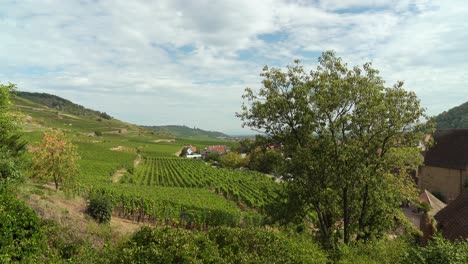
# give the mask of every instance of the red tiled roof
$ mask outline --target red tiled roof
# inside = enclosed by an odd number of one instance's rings
[[[196,152],[197,148],[194,146],[191,145],[187,147],[189,148],[194,152]]]
[[[226,153],[226,151],[227,147],[224,145],[217,145],[213,146],[209,146],[208,148],[210,151],[214,151],[220,153],[218,154],[222,154]]]
[[[442,234],[448,239],[453,240],[457,239],[468,240],[468,189],[465,189],[456,199],[435,215],[435,219],[436,219],[438,223],[438,227],[442,230]]]

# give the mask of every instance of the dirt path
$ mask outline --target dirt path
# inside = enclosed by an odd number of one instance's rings
[[[125,174],[127,171],[127,169],[125,168],[120,168],[122,169],[118,169],[113,175],[112,178],[112,182],[115,183],[119,183],[121,179]]]
[[[156,139],[158,140],[154,140],[152,141],[156,143],[163,142],[171,143],[176,141],[176,139]]]
[[[65,227],[71,227],[75,236],[83,238],[91,239],[95,245],[102,245],[103,241],[101,232],[105,232],[103,228],[88,215],[86,213],[86,207],[87,201],[81,197],[67,198],[63,192],[54,190],[48,186],[44,186],[44,188],[34,191],[35,194],[30,194],[20,198],[30,205],[40,218],[53,220],[58,224]],[[112,237],[122,237],[130,235],[141,228],[144,224],[134,222],[114,216],[112,216],[110,224]]]
[[[143,157],[139,154],[138,154],[134,161],[134,167],[137,168],[141,162],[142,158]]]

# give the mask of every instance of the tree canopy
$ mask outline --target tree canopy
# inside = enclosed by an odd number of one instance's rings
[[[18,161],[25,147],[24,141],[22,141],[19,133],[20,129],[19,125],[21,121],[19,115],[18,115],[10,109],[11,104],[10,99],[11,94],[16,91],[16,86],[11,83],[7,85],[0,84],[0,190],[2,190],[12,183],[17,181],[22,178],[22,175],[19,166]]]
[[[432,123],[425,120],[425,112],[415,94],[403,89],[403,82],[398,82],[391,87],[386,87],[378,71],[368,63],[350,68],[332,51],[326,51],[319,59],[317,68],[307,73],[297,60],[284,71],[264,66],[262,87],[256,91],[248,87],[243,97],[246,101],[238,115],[245,125],[262,132],[273,140],[282,144],[284,155],[288,158],[287,167],[289,202],[298,205],[290,208],[298,208],[297,215],[303,217],[312,212],[322,241],[327,246],[332,246],[341,241],[348,243],[352,240],[359,240],[380,236],[393,227],[401,217],[400,204],[417,198],[417,192],[409,173],[421,162],[418,147],[425,134],[432,130]]]
[[[60,185],[65,185],[71,182],[78,173],[77,160],[79,158],[75,146],[65,137],[64,133],[59,130],[50,130],[45,132],[42,141],[37,145],[32,148],[33,158],[33,177],[46,181],[53,180],[53,181],[57,190]]]

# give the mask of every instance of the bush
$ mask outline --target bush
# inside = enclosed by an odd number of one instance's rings
[[[392,264],[397,263],[414,263],[412,262],[408,262],[406,258],[410,249],[413,245],[410,243],[409,238],[403,237],[399,237],[395,239],[385,239],[362,242],[358,242],[353,245],[348,246],[346,245],[341,245],[332,257],[336,263],[368,264],[373,263],[377,264],[384,263]]]
[[[261,228],[246,228],[248,229],[223,227],[211,229],[207,232],[199,231],[191,231],[173,228],[154,228],[144,227],[132,237],[132,239],[116,249],[119,254],[110,254],[112,263],[326,263],[326,254],[311,240],[301,237],[288,237],[283,234]]]
[[[99,137],[102,136],[102,132],[100,131],[95,131],[95,133],[94,131],[95,135]]]
[[[0,194],[0,263],[22,262],[29,263],[37,263],[41,262],[40,257],[45,250],[44,243],[44,236],[40,226],[40,219],[36,216],[35,212],[28,207],[25,203],[19,200],[11,194]]]
[[[444,264],[464,264],[468,263],[468,242],[451,242],[447,240],[440,236],[436,236],[431,240],[429,241],[427,247],[416,247],[411,250],[408,258],[406,262],[409,263],[418,263],[425,264],[423,263]]]
[[[109,223],[111,219],[113,207],[113,204],[111,198],[107,195],[100,192],[94,192],[89,195],[89,203],[87,209],[88,214],[90,214],[97,222],[102,223]]]
[[[196,231],[192,232],[183,229],[167,228],[154,228],[144,227],[134,235],[132,239],[116,250],[119,254],[109,254],[115,259],[111,259],[111,263],[226,263],[220,258],[215,244],[211,241],[202,233]]]

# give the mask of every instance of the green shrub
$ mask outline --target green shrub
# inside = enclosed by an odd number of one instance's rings
[[[41,255],[45,251],[44,242],[44,236],[41,230],[40,224],[40,220],[32,210],[23,202],[17,199],[14,195],[4,193],[0,195],[0,263],[22,262],[29,263],[39,263]]]
[[[89,203],[87,209],[88,214],[92,216],[97,222],[102,223],[106,223],[110,222],[112,214],[113,206],[112,202],[111,197],[106,194],[99,192],[92,192],[89,196]]]
[[[114,254],[113,258],[110,263],[226,263],[220,258],[215,244],[206,237],[203,233],[197,232],[191,232],[186,230],[173,228],[154,228],[144,227],[134,235],[131,240],[118,249],[119,254]]]
[[[335,253],[333,257],[334,261],[338,263],[360,264],[375,263],[375,264],[386,263],[390,264],[397,263],[412,263],[405,260],[412,245],[407,237],[399,237],[394,239],[385,239],[362,242],[358,242],[352,245],[347,246],[342,244]]]
[[[119,254],[109,254],[111,263],[327,263],[326,255],[313,241],[303,237],[289,237],[281,233],[261,228],[235,228],[221,227],[212,229],[207,232],[199,231],[191,231],[173,228],[154,228],[144,227],[132,237],[132,239],[115,249]]]
[[[445,239],[440,236],[436,236],[431,240],[429,241],[427,247],[416,247],[411,250],[408,258],[406,262],[409,263],[418,263],[425,264],[423,263],[440,264],[468,264],[468,242],[451,242]]]

